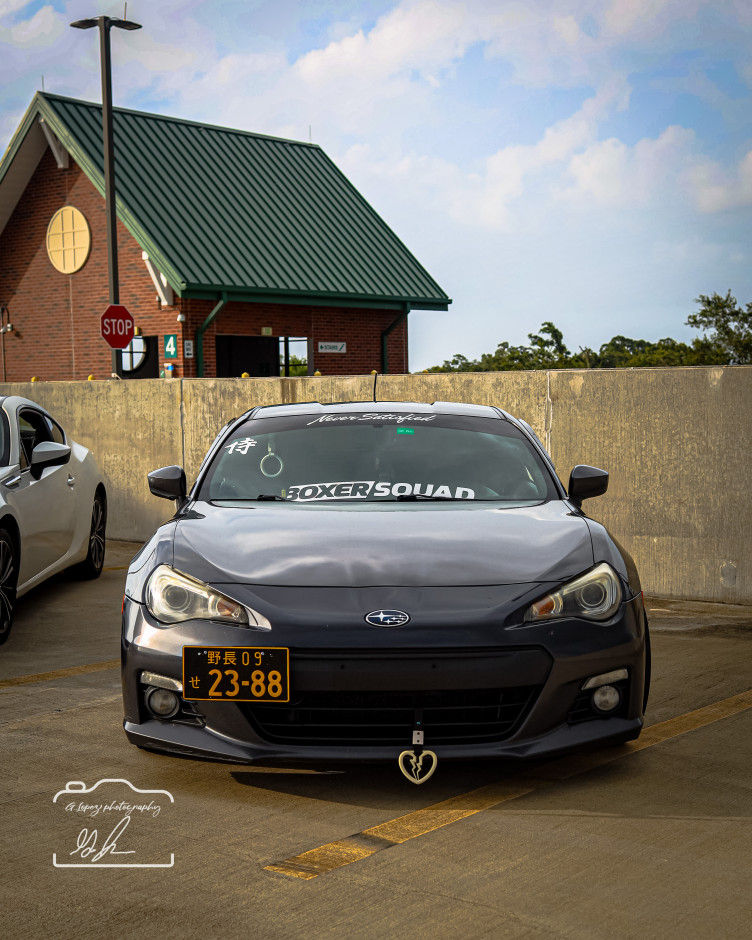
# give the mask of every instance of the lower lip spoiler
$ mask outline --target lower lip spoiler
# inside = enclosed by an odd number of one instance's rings
[[[315,764],[348,764],[364,762],[393,762],[404,746],[320,747],[283,746],[266,744],[250,745],[206,729],[149,720],[140,724],[124,721],[124,729],[129,740],[138,746],[178,755],[216,761],[246,764],[294,764],[304,766]],[[643,719],[610,718],[561,727],[545,735],[516,744],[512,741],[462,745],[434,745],[433,749],[442,760],[510,758],[518,759],[548,757],[591,744],[615,743],[636,738],[643,725]],[[432,746],[427,739],[426,746]]]

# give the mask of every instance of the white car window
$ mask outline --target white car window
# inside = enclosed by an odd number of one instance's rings
[[[45,420],[50,430],[52,436],[51,438],[54,442],[62,444],[66,443],[64,431],[54,420],[47,416]]]
[[[20,449],[20,466],[22,470],[27,469],[30,465],[33,449],[39,443],[52,440],[52,434],[44,416],[40,413],[29,409],[19,412],[18,418]]]

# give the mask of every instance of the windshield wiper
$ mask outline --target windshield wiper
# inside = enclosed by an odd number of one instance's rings
[[[254,499],[257,501],[289,501],[288,499],[279,495],[273,494],[260,494]]]
[[[439,501],[461,499],[460,497],[444,496],[437,496],[417,493],[419,494],[403,494],[396,496],[396,501],[413,501],[422,500]]]

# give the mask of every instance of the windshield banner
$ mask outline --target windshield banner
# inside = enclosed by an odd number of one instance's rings
[[[468,487],[452,487],[446,484],[420,483],[396,483],[368,481],[351,481],[343,482],[304,484],[290,487],[284,494],[287,499],[305,501],[335,499],[365,499],[371,497],[423,496],[437,498],[460,499],[474,499],[474,490]]]

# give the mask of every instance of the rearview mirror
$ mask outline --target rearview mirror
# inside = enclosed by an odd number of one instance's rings
[[[67,464],[70,459],[71,450],[70,446],[54,442],[48,441],[39,443],[32,451],[30,467],[32,479],[38,480],[41,477],[42,471],[47,467]]]
[[[570,501],[580,508],[583,500],[605,494],[608,487],[609,476],[608,472],[598,468],[586,465],[578,465],[573,468],[570,476],[568,489]]]
[[[181,467],[173,465],[155,470],[148,474],[148,480],[150,491],[153,495],[163,498],[182,501],[186,496],[186,477],[185,472]]]

